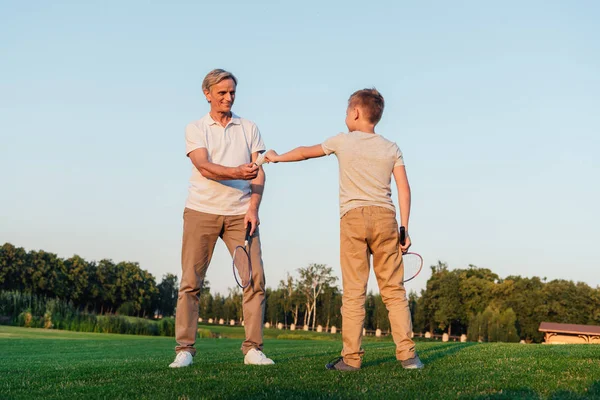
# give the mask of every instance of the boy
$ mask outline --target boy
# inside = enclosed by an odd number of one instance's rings
[[[412,328],[410,311],[403,283],[403,271],[402,254],[412,245],[407,233],[405,245],[400,245],[395,207],[391,198],[390,182],[393,174],[397,186],[401,221],[408,234],[410,207],[410,190],[401,152],[396,144],[375,133],[374,128],[381,118],[384,107],[384,99],[376,89],[364,89],[354,93],[349,97],[346,119],[346,124],[349,131],[327,139],[324,143],[309,147],[299,147],[279,156],[273,149],[264,155],[267,162],[291,162],[320,157],[334,153],[339,163],[340,206],[340,251],[343,287],[342,326],[343,349],[340,358],[326,365],[327,370],[355,371],[360,369],[364,352],[361,345],[365,313],[366,290],[369,273],[369,256],[373,255],[373,266],[382,298],[388,310],[397,357],[404,368],[413,369],[424,368],[415,351],[415,345],[410,336]]]

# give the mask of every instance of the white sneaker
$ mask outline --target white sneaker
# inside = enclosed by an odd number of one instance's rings
[[[246,354],[244,360],[244,364],[249,365],[270,365],[275,364],[273,360],[266,357],[266,355],[261,351],[253,348]]]
[[[186,351],[182,351],[178,353],[177,353],[176,357],[174,361],[174,362],[169,365],[170,368],[178,368],[190,366],[193,362],[193,358],[190,352]]]

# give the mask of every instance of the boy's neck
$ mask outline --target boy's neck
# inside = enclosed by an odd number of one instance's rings
[[[375,129],[374,131],[375,125],[368,123],[362,123],[356,125],[354,130],[366,133],[375,134]]]

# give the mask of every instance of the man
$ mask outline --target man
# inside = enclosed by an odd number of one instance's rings
[[[231,110],[235,99],[237,80],[232,73],[216,68],[207,74],[201,87],[210,105],[210,112],[199,120],[188,124],[185,131],[186,143],[186,153],[193,165],[188,196],[184,213],[184,227],[182,249],[182,276],[176,311],[176,359],[169,367],[176,368],[190,366],[197,351],[194,347],[197,330],[199,293],[218,237],[224,241],[231,253],[237,245],[243,244],[247,225],[251,224],[249,249],[252,266],[252,283],[243,290],[243,314],[245,326],[245,340],[242,345],[245,364],[266,365],[275,363],[262,353],[263,343],[263,334],[262,330],[265,304],[265,283],[258,226],[260,222],[258,212],[266,179],[263,169],[254,163],[260,153],[264,152],[265,148],[257,126],[252,122],[233,114]]]

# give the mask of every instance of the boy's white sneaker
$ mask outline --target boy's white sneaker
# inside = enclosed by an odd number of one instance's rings
[[[177,354],[175,360],[168,366],[171,368],[178,368],[190,366],[193,362],[193,358],[190,352],[186,351],[182,351],[178,353]]]
[[[244,360],[244,364],[249,365],[270,365],[275,364],[273,360],[266,357],[266,355],[261,351],[253,348],[245,355]]]

